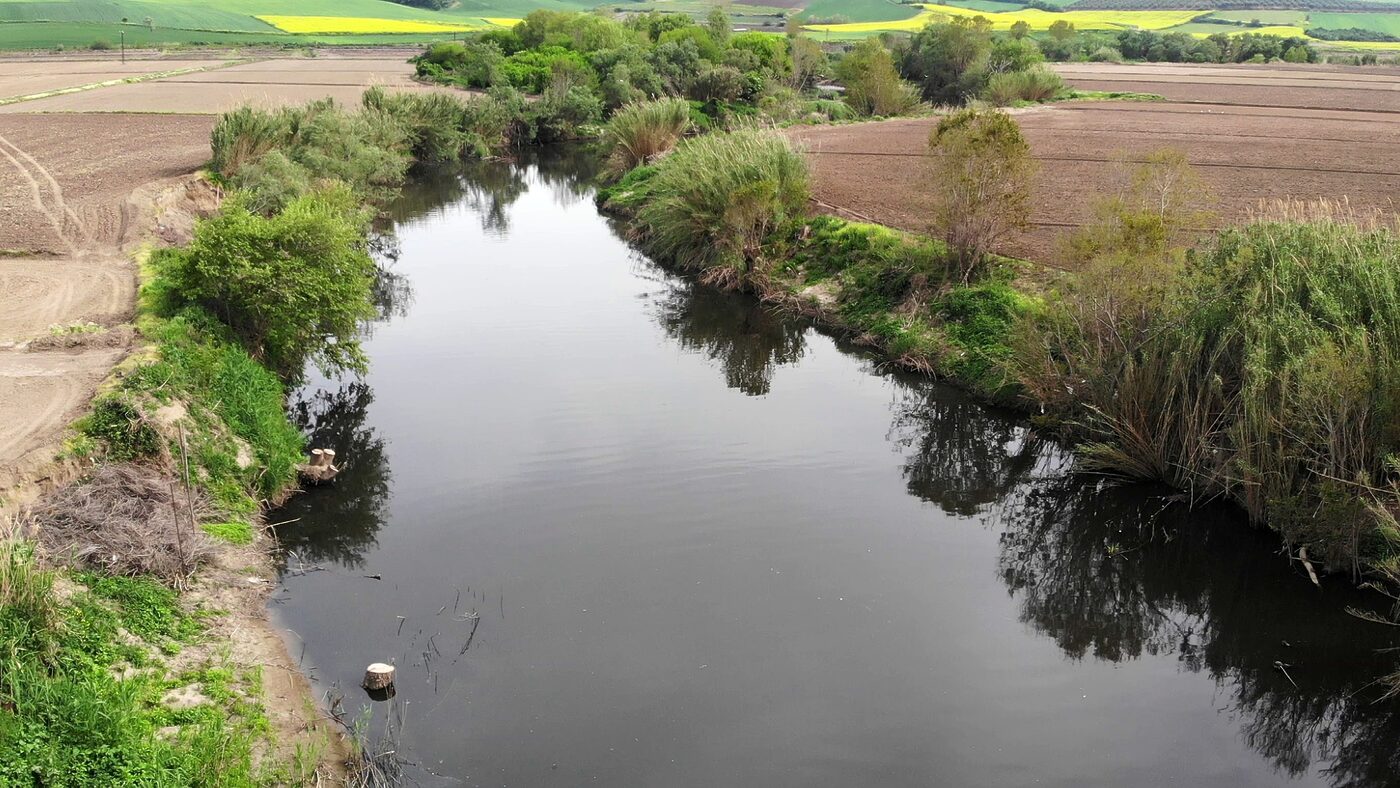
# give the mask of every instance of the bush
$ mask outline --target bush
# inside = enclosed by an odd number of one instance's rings
[[[953,260],[958,266],[957,277],[966,283],[974,276],[995,244],[1009,233],[1023,226],[1029,217],[1031,186],[1036,168],[1028,145],[1014,120],[1003,112],[968,109],[944,117],[930,136],[931,169],[935,202],[934,222],[955,254]]]
[[[369,298],[376,269],[365,248],[362,217],[352,194],[341,186],[295,199],[281,212],[267,218],[254,214],[236,193],[216,216],[199,222],[190,246],[167,251],[156,259],[159,285],[151,297],[167,314],[187,304],[206,309],[231,328],[252,354],[285,380],[298,380],[308,359],[327,369],[361,369],[364,364],[358,341],[358,325],[376,314]]]
[[[837,78],[847,87],[843,99],[859,114],[889,116],[906,114],[918,106],[918,98],[914,89],[900,78],[889,51],[876,39],[864,39],[836,65]]]
[[[1072,294],[1048,311],[1040,328],[1041,346],[1022,367],[1029,385],[1051,390],[1072,386],[1085,407],[1075,409],[1091,443],[1084,455],[1089,465],[1136,477],[1166,480],[1200,498],[1224,494],[1239,502],[1255,521],[1269,521],[1291,543],[1304,543],[1335,566],[1382,549],[1371,500],[1394,479],[1393,458],[1400,446],[1400,278],[1400,241],[1393,230],[1359,225],[1338,214],[1293,209],[1218,235],[1211,244],[1175,268],[1136,273],[1134,255],[1125,255],[1108,271],[1124,283],[1150,278],[1152,285],[1139,296],[1087,299]],[[1102,326],[1129,326],[1134,330],[1099,336]],[[1379,502],[1394,506],[1392,493]]]
[[[995,74],[990,78],[984,95],[987,101],[996,106],[1007,106],[1022,102],[1041,102],[1054,99],[1065,91],[1065,86],[1059,74],[1040,68],[1026,71],[1018,71]]]
[[[731,102],[737,100],[744,93],[746,86],[744,75],[737,69],[730,66],[715,66],[703,70],[696,74],[689,87],[688,94],[690,98],[703,102]]]
[[[138,408],[127,399],[119,396],[108,396],[93,401],[92,412],[79,423],[79,428],[84,434],[101,442],[105,449],[105,458],[118,462],[152,458],[157,456],[161,449],[160,437]]]
[[[772,231],[803,214],[809,194],[808,174],[804,159],[783,136],[772,132],[746,130],[727,133],[714,133],[687,141],[659,163],[648,185],[648,198],[636,217],[646,246],[656,255],[694,269],[729,264],[749,269],[758,256],[759,247]]]
[[[512,86],[529,93],[540,94],[550,85],[556,74],[593,75],[592,68],[581,54],[558,46],[550,46],[537,49],[522,50],[504,59],[499,67],[502,78]]]
[[[629,104],[617,111],[606,125],[605,136],[611,148],[609,164],[612,171],[619,174],[651,161],[659,155],[672,149],[690,126],[689,103],[682,99],[659,99],[651,102]]]
[[[901,60],[900,69],[902,75],[920,85],[924,99],[941,104],[960,105],[969,97],[979,95],[987,78],[988,63],[992,46],[990,27],[983,18],[958,17],[947,23],[930,24],[914,35]]]
[[[246,166],[256,161],[270,151],[287,145],[291,136],[291,117],[287,112],[259,110],[246,105],[221,115],[211,134],[212,162],[214,169],[226,177],[235,177]]]

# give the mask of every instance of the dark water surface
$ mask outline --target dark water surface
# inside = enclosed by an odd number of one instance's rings
[[[925,380],[884,372],[868,356],[740,296],[718,294],[667,274],[632,253],[591,203],[587,154],[554,152],[521,167],[497,163],[426,177],[398,206],[396,279],[384,283],[385,314],[366,343],[373,369],[363,381],[313,379],[296,408],[315,444],[337,449],[347,469],[335,486],[298,496],[279,518],[289,566],[275,608],[318,684],[343,688],[351,713],[368,702],[356,685],[367,662],[399,664],[400,750],[423,785],[546,786],[1383,786],[1400,780],[1400,708],[1364,685],[1394,666],[1394,630],[1356,620],[1344,608],[1373,601],[1331,581],[1320,591],[1229,509],[1184,512],[1154,486],[1109,487],[1066,475],[1066,457],[1015,420]]]

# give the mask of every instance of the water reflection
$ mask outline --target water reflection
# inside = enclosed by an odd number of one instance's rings
[[[723,371],[728,386],[752,397],[769,394],[775,367],[794,363],[803,356],[807,325],[758,305],[749,297],[686,281],[679,283],[665,294],[656,305],[657,319],[667,334],[687,350],[703,354],[718,364]]]
[[[341,472],[331,488],[316,488],[292,498],[277,516],[279,521],[295,521],[297,526],[278,530],[282,548],[308,563],[334,562],[350,568],[362,567],[364,553],[375,546],[378,532],[385,520],[385,510],[390,497],[392,479],[384,441],[366,421],[374,396],[371,387],[355,379],[335,388],[328,386],[303,390],[290,406],[293,420],[308,438],[308,445],[335,447]]]
[[[1343,609],[1372,601],[1338,582],[1318,591],[1279,557],[1272,536],[1245,528],[1236,512],[1226,506],[1188,511],[1155,487],[1113,486],[1069,474],[1066,454],[1018,421],[921,378],[887,375],[894,394],[886,440],[900,455],[906,492],[960,518],[977,518],[997,534],[994,572],[1025,627],[1050,641],[1070,661],[1114,663],[1155,660],[1210,677],[1216,689],[1216,713],[1231,720],[1239,738],[1283,775],[1298,776],[1317,770],[1338,788],[1400,785],[1400,757],[1392,744],[1400,737],[1400,705],[1377,701],[1369,681],[1393,668],[1393,632],[1343,615]],[[392,481],[385,443],[368,419],[374,392],[360,380],[311,388],[293,404],[293,415],[314,444],[337,447],[345,469],[333,488],[315,490],[293,499],[276,520],[305,519],[280,533],[284,547],[308,562],[334,562],[358,570],[388,515]],[[809,325],[763,308],[751,298],[678,281],[651,304],[651,318],[681,347],[711,360],[728,387],[753,397],[770,394],[776,370],[808,355]],[[571,204],[587,198],[598,160],[590,152],[577,150],[526,153],[530,170],[495,161],[430,175],[395,208],[399,222],[433,214],[444,205],[464,203],[488,233],[509,233],[510,208],[533,183],[548,185],[556,201]],[[394,246],[380,250],[389,278],[382,282],[377,300],[384,318],[405,314],[413,296],[406,280],[393,275]],[[419,632],[401,633],[417,649]]]
[[[1239,719],[1242,739],[1284,774],[1297,776],[1322,763],[1335,786],[1395,785],[1400,769],[1392,744],[1400,730],[1394,703],[1376,704],[1378,693],[1368,683],[1392,667],[1393,658],[1381,650],[1394,645],[1390,633],[1343,614],[1347,605],[1365,606],[1375,602],[1336,581],[1320,593],[1278,557],[1275,539],[1244,527],[1238,512],[1224,505],[1191,511],[1148,486],[1115,487],[1063,473],[1033,478],[1010,492],[988,518],[1002,526],[998,574],[1020,606],[1022,621],[1053,640],[1069,658],[1116,662],[1174,655],[1181,670],[1208,673],[1225,699],[1219,712]]]
[[[910,494],[938,506],[948,513],[965,516],[976,514],[989,504],[1003,499],[1016,485],[1024,483],[1031,473],[1048,460],[1049,446],[1022,423],[992,409],[951,388],[931,386],[926,379],[900,375],[895,378],[901,394],[894,404],[894,417],[887,439],[904,454],[904,473]]]

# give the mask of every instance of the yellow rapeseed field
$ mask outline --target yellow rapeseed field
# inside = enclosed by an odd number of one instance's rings
[[[458,24],[391,19],[354,17],[265,15],[256,17],[288,33],[303,34],[363,34],[463,32],[482,29],[479,25]]]
[[[490,24],[502,27],[511,28],[523,20],[519,18],[508,18],[484,17],[483,19]]]
[[[989,20],[994,30],[1008,30],[1018,21],[1025,21],[1032,30],[1046,30],[1056,21],[1067,21],[1080,30],[1117,30],[1133,28],[1159,30],[1186,23],[1199,14],[1199,11],[1086,11],[1047,12],[1036,9],[1023,9],[1011,12],[988,12],[937,4],[923,4],[924,11],[912,18],[903,20],[806,26],[809,30],[849,33],[884,31],[917,31],[929,23],[948,19],[955,16],[970,17],[981,16]]]

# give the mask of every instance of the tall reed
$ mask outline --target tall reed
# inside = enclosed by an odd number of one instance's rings
[[[609,166],[614,173],[623,173],[655,159],[673,148],[691,126],[689,102],[679,98],[664,98],[646,102],[630,103],[618,109],[606,125],[605,136],[611,147]]]
[[[786,138],[776,132],[750,129],[726,133],[715,133],[688,140],[657,165],[657,172],[648,185],[649,197],[636,216],[643,240],[650,252],[684,266],[700,269],[721,265],[747,269],[755,262],[762,241],[777,228],[803,214],[809,194],[809,178],[805,160]]]

